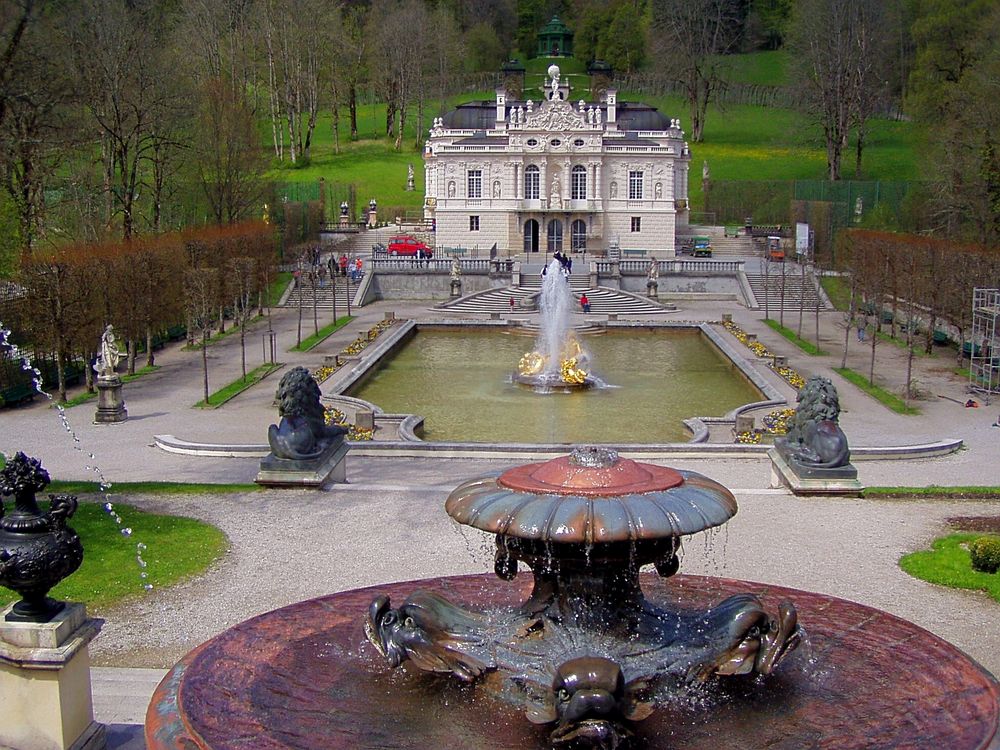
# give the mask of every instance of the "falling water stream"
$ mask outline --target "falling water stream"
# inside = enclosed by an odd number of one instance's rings
[[[107,479],[97,463],[95,454],[84,448],[81,439],[72,427],[64,407],[56,401],[51,394],[44,390],[40,370],[32,364],[29,357],[10,341],[11,332],[0,320],[0,348],[7,348],[13,357],[19,360],[22,371],[31,373],[32,386],[35,392],[45,397],[56,410],[58,418],[72,444],[72,448],[84,457],[86,471],[93,472],[97,479],[102,508],[106,514],[116,525],[121,536],[127,538],[133,538],[133,528],[124,525],[124,521],[111,500],[112,483]],[[135,539],[136,549],[136,564],[139,570],[139,577],[143,590],[150,591],[154,588],[149,581],[147,561],[143,558],[148,546],[144,543]]]

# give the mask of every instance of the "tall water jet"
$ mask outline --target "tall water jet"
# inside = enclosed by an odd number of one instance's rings
[[[542,388],[591,386],[595,383],[588,370],[589,356],[570,326],[570,316],[575,303],[569,284],[569,278],[559,260],[554,258],[549,263],[544,272],[539,304],[540,312],[540,330],[534,350],[525,354],[519,362],[515,381]]]

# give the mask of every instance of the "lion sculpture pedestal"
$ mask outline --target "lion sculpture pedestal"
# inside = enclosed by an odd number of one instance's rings
[[[276,395],[281,419],[278,425],[270,425],[268,432],[268,440],[271,452],[261,460],[256,483],[268,486],[295,487],[320,487],[330,482],[341,483],[346,482],[346,457],[348,447],[344,439],[346,431],[339,426],[326,424],[324,410],[320,402],[320,388],[305,367],[295,367],[286,374],[279,383]]]
[[[850,462],[850,452],[846,436],[838,424],[839,412],[839,398],[831,380],[814,375],[798,393],[796,411],[786,437],[775,439],[775,447],[768,452],[772,463],[772,487],[786,486],[796,494],[859,494],[862,488],[857,478],[857,470]]]

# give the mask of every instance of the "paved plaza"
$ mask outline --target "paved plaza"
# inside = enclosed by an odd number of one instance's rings
[[[455,525],[443,511],[444,498],[462,479],[523,461],[382,456],[349,458],[347,483],[326,491],[282,490],[199,496],[113,496],[143,509],[196,517],[220,527],[230,539],[231,550],[204,576],[111,609],[90,612],[105,622],[92,647],[96,718],[111,725],[112,747],[142,748],[140,724],[150,693],[166,669],[193,647],[248,617],[307,598],[382,582],[491,571],[492,537]],[[681,572],[755,580],[816,591],[861,602],[912,621],[962,648],[995,674],[1000,674],[1000,605],[983,594],[937,587],[909,577],[896,565],[900,557],[946,532],[949,517],[1000,515],[995,501],[889,500],[797,496],[770,488],[770,463],[764,458],[708,459],[680,457],[669,464],[703,473],[733,489],[741,510],[724,528],[686,540]],[[0,452],[22,450],[39,458],[55,478],[94,479],[96,465],[109,482],[152,480],[249,483],[257,471],[257,459],[185,456],[167,453],[153,446],[153,435],[168,434],[196,442],[263,443],[268,424],[278,420],[272,401],[280,371],[216,411],[190,408],[202,395],[201,354],[172,346],[157,354],[158,371],[125,386],[129,421],[115,425],[92,425],[93,403],[66,411],[74,439],[45,400],[0,413]],[[858,461],[859,478],[864,485],[997,485],[1000,460],[1000,403],[965,409],[966,382],[952,373],[957,363],[948,355],[916,358],[915,376],[923,395],[919,417],[894,414],[832,372],[839,364],[844,333],[841,313],[822,313],[821,344],[831,355],[810,358],[762,324],[763,313],[723,302],[684,302],[669,319],[717,322],[725,312],[803,375],[831,376],[841,395],[841,424],[853,446],[910,445],[960,437],[966,445],[959,453],[934,459]],[[276,310],[273,316],[281,362],[315,368],[388,313],[420,320],[444,316],[427,302],[381,302],[360,309],[356,320],[308,354],[286,352],[295,342],[296,310]],[[239,339],[231,335],[208,349],[212,391],[239,377]],[[879,344],[877,372],[888,389],[899,390],[905,370],[905,353],[888,342]],[[848,366],[866,373],[869,349],[850,332]],[[248,368],[261,362],[261,324],[248,337]],[[797,313],[786,313],[788,327],[797,327]],[[794,392],[786,385],[783,395],[794,403]]]

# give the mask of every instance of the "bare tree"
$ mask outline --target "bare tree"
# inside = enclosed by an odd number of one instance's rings
[[[197,135],[192,147],[197,163],[198,175],[217,223],[232,223],[248,216],[262,199],[263,191],[262,175],[266,167],[252,114],[243,99],[238,97],[223,81],[215,80],[207,83],[202,96],[202,103],[196,127]]]
[[[371,46],[370,65],[377,87],[386,102],[387,134],[394,135],[394,148],[399,151],[403,140],[410,104],[417,102],[422,113],[422,103],[426,96],[428,64],[423,47],[423,39],[430,37],[430,16],[422,0],[376,0],[372,5],[368,22],[373,41]]]
[[[209,399],[208,341],[215,317],[219,270],[213,267],[198,267],[186,269],[184,277],[185,302],[189,328],[192,333],[196,332],[200,333],[203,370],[203,400],[207,406]]]
[[[720,67],[720,56],[737,48],[741,38],[743,4],[737,0],[652,0],[652,56],[665,76],[677,81],[682,87],[690,109],[691,121],[691,139],[696,142],[702,142],[707,107],[724,83]]]
[[[826,145],[829,179],[836,180],[841,178],[841,161],[852,127],[864,125],[884,85],[883,62],[886,58],[886,46],[891,42],[892,32],[888,27],[889,17],[879,0],[802,0],[795,7],[789,35],[793,75],[806,96],[809,109],[822,127]]]
[[[5,42],[0,75],[0,178],[16,209],[22,256],[29,256],[44,227],[45,192],[53,175],[66,158],[66,146],[72,142],[71,106],[73,95],[60,26],[64,19],[57,8],[35,8],[32,2],[6,2],[0,8],[0,38]]]
[[[246,326],[251,316],[253,309],[253,299],[256,288],[256,265],[252,257],[238,256],[229,260],[228,275],[232,278],[233,304],[233,311],[235,322],[239,327],[240,331],[241,358],[242,376],[245,380],[247,376],[246,363]]]

